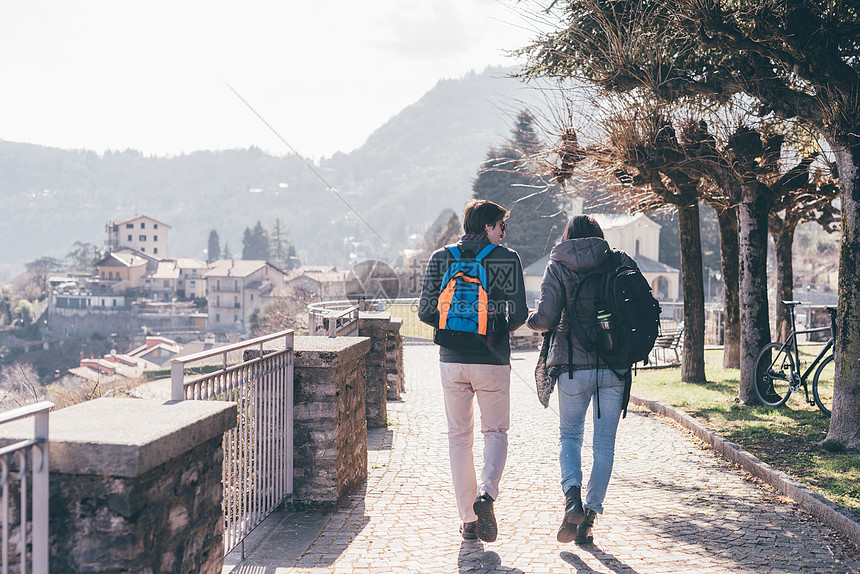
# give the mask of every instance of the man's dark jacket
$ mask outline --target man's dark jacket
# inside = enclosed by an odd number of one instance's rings
[[[510,363],[510,346],[509,333],[523,325],[528,315],[522,267],[518,253],[499,244],[482,260],[488,276],[488,297],[490,307],[504,313],[508,324],[496,345],[485,352],[466,352],[440,346],[440,362],[454,363],[505,365]],[[442,248],[431,254],[425,274],[418,312],[419,320],[438,328],[439,317],[437,307],[441,284],[444,274],[455,260],[449,250]],[[489,242],[486,236],[464,235],[456,245],[462,253],[467,251],[477,255]]]

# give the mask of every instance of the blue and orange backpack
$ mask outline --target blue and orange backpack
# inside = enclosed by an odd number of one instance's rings
[[[483,260],[497,245],[490,243],[475,256],[469,251],[461,252],[456,245],[445,246],[455,260],[444,274],[441,284],[437,307],[439,319],[434,338],[435,343],[445,347],[467,352],[486,352],[495,345],[498,328],[497,319],[489,301],[488,276]]]

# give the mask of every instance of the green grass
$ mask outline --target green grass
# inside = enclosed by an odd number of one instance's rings
[[[400,331],[401,335],[406,336],[428,339],[433,340],[433,327],[422,322],[418,319],[417,312],[417,305],[399,304],[390,304],[385,309],[390,312],[393,317],[398,317],[403,319],[403,323]]]
[[[737,402],[739,370],[722,368],[722,350],[707,350],[705,354],[707,384],[680,383],[680,368],[639,370],[634,379],[632,393],[640,397],[660,401],[681,409],[724,437],[736,443],[763,461],[784,472],[799,482],[848,509],[860,519],[860,454],[848,452],[838,453],[829,452],[820,446],[828,431],[829,421],[817,408],[806,404],[802,391],[791,395],[785,406],[777,408],[760,406],[748,407]],[[807,360],[811,360],[818,352],[813,345]]]

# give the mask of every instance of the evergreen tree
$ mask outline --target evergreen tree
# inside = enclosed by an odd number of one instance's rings
[[[494,201],[511,212],[504,241],[505,245],[517,251],[525,267],[549,252],[559,237],[566,221],[556,202],[556,188],[545,178],[541,176],[529,158],[540,151],[541,145],[534,128],[533,117],[524,110],[517,117],[511,140],[508,144],[490,149],[473,185],[473,198]]]
[[[250,228],[246,227],[243,233],[242,244],[243,245],[242,252],[242,259],[256,259],[253,255],[254,251],[253,238],[252,232]]]
[[[243,241],[242,259],[249,260],[268,260],[270,256],[270,251],[269,236],[259,220],[253,229],[245,228],[243,235]]]
[[[12,302],[14,295],[9,286],[0,287],[0,325],[8,325],[12,323]]]
[[[270,253],[272,261],[275,265],[282,269],[289,269],[288,259],[290,256],[289,252],[292,245],[289,239],[289,234],[285,229],[283,223],[280,219],[276,219],[271,230],[270,241]]]
[[[222,255],[223,259],[231,259],[234,257],[233,256],[229,248],[228,242],[225,242],[224,250],[223,251]]]
[[[527,110],[523,110],[518,114],[513,134],[513,138],[517,148],[520,151],[527,157],[535,155],[540,151],[542,147],[540,138],[534,126],[534,118]]]
[[[209,234],[207,254],[207,263],[221,259],[220,239],[216,230],[212,229]]]
[[[265,260],[269,260],[271,251],[270,246],[269,234],[263,227],[260,221],[258,219],[253,231],[254,244],[256,248],[256,259]]]
[[[284,270],[288,271],[297,268],[301,266],[301,262],[297,255],[297,253],[294,244],[290,243],[288,246],[287,253]]]

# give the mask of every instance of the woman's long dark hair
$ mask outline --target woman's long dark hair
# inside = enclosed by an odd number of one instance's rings
[[[604,238],[604,234],[602,229],[596,220],[592,217],[588,215],[576,215],[570,219],[565,228],[563,237],[565,240],[592,237]]]

